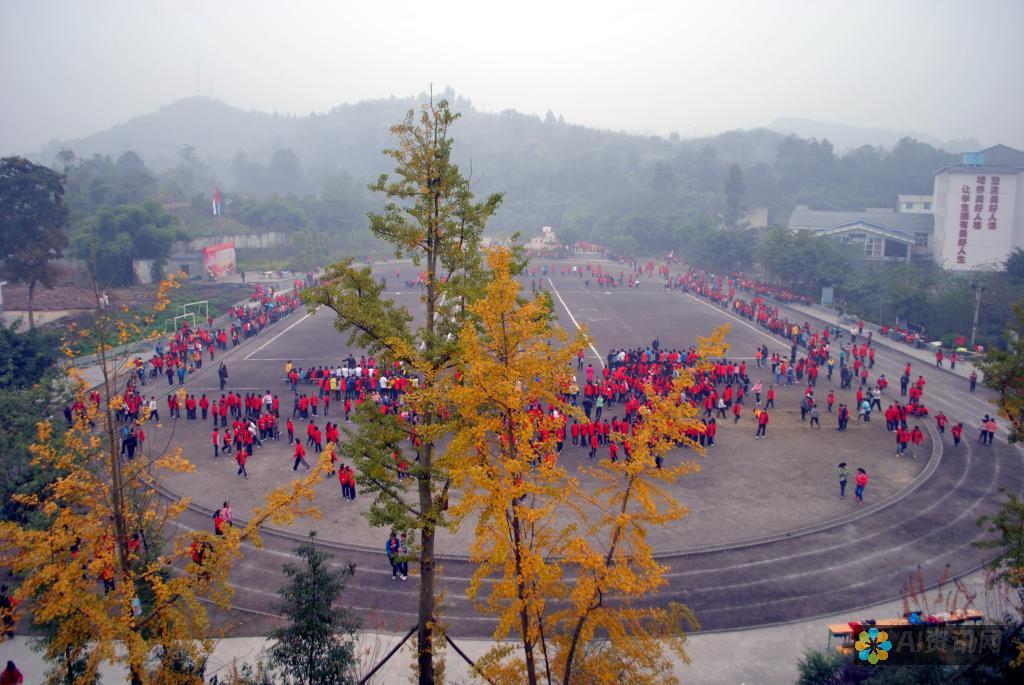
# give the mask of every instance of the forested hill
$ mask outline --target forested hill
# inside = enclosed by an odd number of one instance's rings
[[[890,149],[862,147],[840,156],[828,141],[784,136],[765,129],[727,132],[712,138],[686,140],[597,130],[570,124],[551,114],[543,118],[510,111],[488,113],[475,110],[470,101],[449,92],[443,94],[463,116],[455,127],[456,156],[467,173],[471,173],[476,193],[505,192],[505,203],[491,225],[495,233],[534,232],[549,224],[568,236],[604,240],[627,233],[655,248],[670,247],[676,226],[701,214],[713,217],[736,212],[736,207],[769,206],[772,221],[785,222],[794,203],[828,209],[894,206],[897,193],[931,193],[933,171],[955,156],[906,138]],[[345,175],[360,183],[390,168],[381,151],[391,143],[389,128],[422,99],[394,98],[340,106],[325,114],[290,116],[244,111],[208,98],[188,98],[84,139],[51,144],[39,154],[40,160],[50,164],[61,147],[70,148],[80,160],[97,154],[114,158],[134,150],[149,168],[158,172],[182,166],[183,151],[210,171],[210,179],[226,192],[256,196],[319,194],[326,179]],[[729,204],[724,188],[734,162],[739,168],[739,195]]]

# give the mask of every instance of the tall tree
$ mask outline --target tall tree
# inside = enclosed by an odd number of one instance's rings
[[[743,199],[745,191],[744,176],[739,164],[733,162],[723,185],[726,204],[725,218],[727,225],[735,227],[740,217],[743,207]]]
[[[269,636],[273,643],[269,649],[272,670],[282,678],[282,682],[300,685],[343,685],[353,682],[354,642],[358,623],[347,611],[336,604],[352,571],[348,569],[333,570],[328,563],[328,555],[315,547],[315,533],[310,533],[310,541],[302,544],[294,550],[294,555],[305,562],[304,568],[289,562],[284,565],[284,571],[289,583],[280,589],[282,604],[280,610],[288,620],[288,624],[273,631]]]
[[[59,166],[60,173],[67,177],[74,167],[77,157],[74,151],[66,147],[61,147],[59,151],[55,154],[54,162]]]
[[[454,411],[461,419],[449,451],[458,457],[452,469],[461,500],[453,509],[453,517],[475,516],[475,537],[470,556],[477,565],[468,591],[485,613],[498,617],[499,626],[494,637],[502,641],[515,632],[522,647],[523,660],[501,665],[496,654],[489,655],[481,666],[492,681],[537,684],[542,671],[550,682],[549,642],[553,636],[543,632],[549,602],[566,598],[561,567],[554,559],[564,553],[569,539],[551,524],[569,509],[569,500],[578,494],[578,484],[557,461],[557,434],[565,429],[564,418],[582,418],[578,409],[569,406],[564,393],[572,381],[571,363],[576,351],[587,343],[581,335],[570,344],[563,329],[553,327],[549,299],[537,297],[527,302],[520,302],[520,284],[512,277],[510,253],[499,251],[487,255],[494,277],[487,287],[487,297],[470,306],[481,325],[464,327],[460,335],[461,370],[465,380],[453,385],[449,392]],[[537,407],[553,407],[553,412],[535,411]]]
[[[329,257],[330,249],[328,237],[324,232],[315,230],[302,230],[292,235],[292,242],[295,252],[291,262],[292,269],[299,271],[308,271],[323,265]]]
[[[501,202],[501,195],[492,195],[482,202],[475,201],[469,183],[451,159],[453,140],[449,131],[458,118],[445,100],[424,104],[418,116],[412,111],[391,130],[398,144],[384,153],[396,161],[396,178],[383,175],[370,188],[385,197],[384,212],[369,214],[372,233],[395,246],[395,256],[408,256],[423,272],[422,325],[413,329],[410,311],[381,297],[383,289],[368,269],[358,270],[348,261],[329,267],[321,286],[308,292],[305,299],[311,307],[326,306],[336,312],[336,328],[351,335],[349,341],[402,366],[420,379],[419,387],[408,393],[408,407],[419,420],[414,426],[403,425],[397,416],[367,409],[356,413],[356,428],[344,448],[355,461],[365,490],[376,496],[368,517],[371,524],[418,532],[417,552],[420,575],[417,638],[417,672],[421,685],[435,683],[435,640],[438,628],[435,547],[436,529],[448,525],[446,515],[450,478],[447,456],[437,443],[449,430],[443,379],[452,371],[457,351],[456,335],[469,318],[468,305],[480,296],[485,277],[478,245],[484,226]],[[397,480],[393,452],[413,430],[417,441],[416,458],[409,471],[412,478]]]
[[[1016,248],[1006,259],[1004,265],[1004,270],[1007,278],[1015,284],[1024,286],[1024,249]]]
[[[271,157],[267,170],[266,179],[270,191],[284,195],[297,194],[306,189],[306,179],[300,159],[291,148],[277,149]]]
[[[1014,320],[1008,324],[1006,333],[1007,349],[990,348],[984,357],[975,363],[984,375],[984,384],[1000,393],[998,402],[1000,413],[1008,418],[1013,428],[1009,441],[1014,442],[1024,438],[1024,300],[1020,300],[1014,307]]]
[[[64,176],[46,167],[32,163],[22,157],[10,157],[0,160],[0,266],[0,278],[28,285],[29,326],[34,329],[34,291],[38,284],[51,289],[60,272],[52,261],[61,257],[67,242],[68,211],[64,201]]]
[[[160,204],[153,200],[141,205],[121,205],[101,208],[77,227],[72,238],[72,249],[75,254],[88,262],[96,278],[105,286],[109,284],[120,285],[132,283],[134,275],[132,261],[136,259],[153,259],[159,272],[169,255],[174,242],[187,237],[177,217],[163,210]]]

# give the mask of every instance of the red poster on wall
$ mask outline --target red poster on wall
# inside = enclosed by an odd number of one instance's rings
[[[203,264],[207,274],[212,280],[217,280],[235,271],[235,243],[231,241],[203,248]]]

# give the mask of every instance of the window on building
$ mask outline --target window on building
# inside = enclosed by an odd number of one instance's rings
[[[923,205],[923,209],[926,210],[931,210],[932,208],[932,203],[930,202],[924,202]]]
[[[929,242],[929,233],[914,233],[915,241],[915,245],[921,247],[927,247]]]
[[[905,201],[904,206],[906,210],[910,210],[914,208],[914,203],[912,202],[906,202]]]
[[[871,236],[864,237],[864,252],[865,256],[874,257],[878,257],[882,255],[883,242],[883,238]]]

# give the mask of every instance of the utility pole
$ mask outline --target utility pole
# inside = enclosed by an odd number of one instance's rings
[[[970,349],[972,353],[975,349],[975,342],[978,324],[982,293],[986,291],[986,287],[972,281],[971,288],[975,291],[976,299],[976,304],[974,312],[971,336],[970,341]]]

